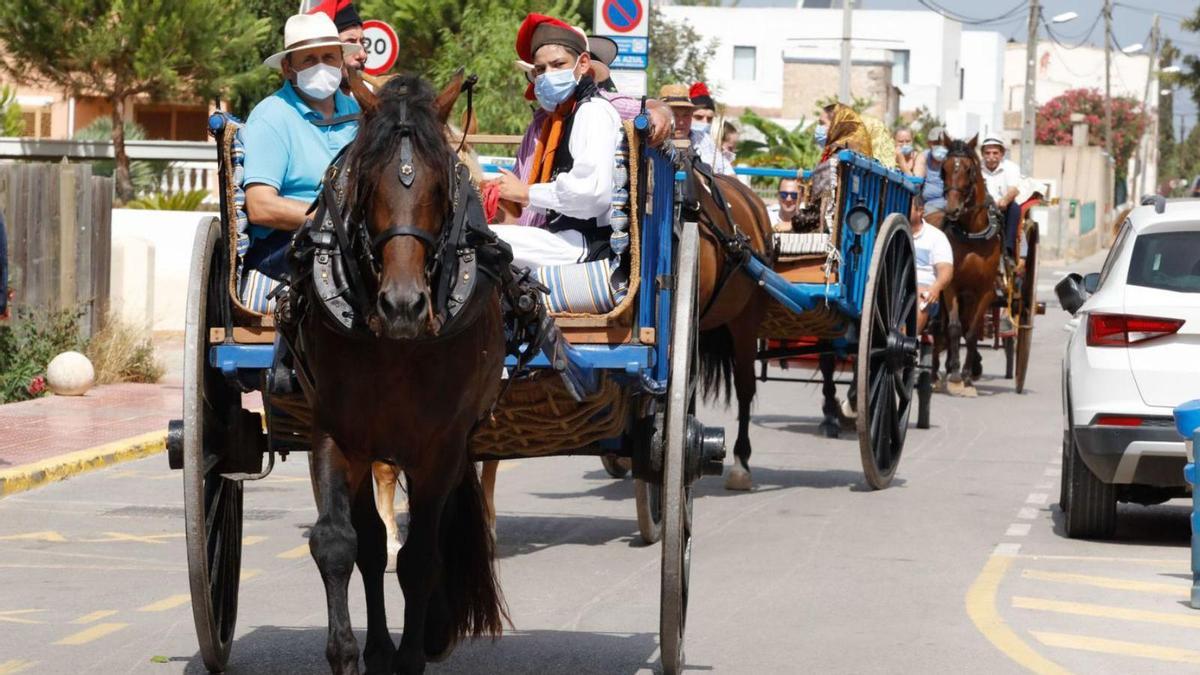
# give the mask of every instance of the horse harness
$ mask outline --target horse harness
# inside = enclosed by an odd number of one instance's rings
[[[983,206],[986,210],[988,217],[988,226],[981,232],[967,232],[959,221],[946,219],[947,229],[960,239],[977,242],[986,241],[998,236],[1002,223],[995,217],[996,207],[990,193],[985,189],[985,198]],[[972,188],[969,194],[964,194],[963,204],[969,203],[965,197],[972,195],[977,184],[979,167],[977,161],[972,161],[969,166],[967,181]],[[969,154],[961,150],[951,150],[947,156],[947,160],[954,157],[975,159]],[[944,193],[957,192],[961,194],[967,192],[960,188],[949,187],[943,177]],[[943,175],[945,171],[946,160],[942,166]]]

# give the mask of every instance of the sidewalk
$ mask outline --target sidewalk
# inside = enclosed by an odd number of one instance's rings
[[[81,397],[49,396],[25,402],[0,405],[0,497],[113,463],[163,451],[167,421],[181,416],[182,386],[174,377],[163,384],[117,384],[97,387]]]

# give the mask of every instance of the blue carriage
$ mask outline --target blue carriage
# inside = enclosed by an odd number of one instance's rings
[[[811,217],[805,232],[776,233],[774,261],[751,257],[744,267],[771,299],[760,332],[761,379],[796,379],[768,376],[767,362],[826,352],[854,361],[855,372],[848,401],[858,410],[855,419],[863,470],[870,487],[885,488],[895,476],[912,410],[914,387],[919,395],[918,427],[928,427],[929,418],[931,346],[917,335],[917,292],[912,238],[908,220],[912,199],[919,189],[919,182],[849,150],[842,150],[815,170],[738,168],[743,175],[801,179],[805,186],[806,213]]]
[[[680,221],[674,151],[644,148],[634,124],[628,122],[622,152],[615,159],[619,180],[613,199],[614,257],[597,265],[542,271],[552,290],[545,298],[558,327],[572,345],[562,359],[539,354],[523,370],[510,358],[509,381],[491,419],[481,423],[472,440],[472,453],[478,461],[569,454],[597,455],[627,459],[635,478],[639,528],[647,541],[662,541],[661,653],[667,673],[681,669],[691,547],[691,484],[705,474],[720,473],[724,454],[723,431],[702,426],[694,416],[698,226]],[[241,184],[242,150],[238,120],[219,112],[209,121],[219,149],[221,216],[202,219],[195,237],[187,306],[183,418],[171,423],[167,449],[171,468],[183,471],[185,497],[185,522],[193,612],[203,660],[212,672],[225,669],[234,635],[241,559],[244,481],[261,479],[271,472],[277,458],[309,449],[310,409],[291,369],[277,358],[276,282],[242,267],[247,221]],[[563,372],[570,370],[592,383],[582,395],[564,385]],[[262,412],[242,405],[243,393],[259,392]]]

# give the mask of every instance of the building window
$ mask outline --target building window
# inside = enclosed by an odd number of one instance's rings
[[[897,86],[908,84],[909,78],[910,50],[893,50],[894,60],[892,74],[892,84]]]
[[[34,138],[47,138],[51,136],[51,124],[52,118],[50,106],[40,106],[36,107],[22,106],[22,117],[24,124],[23,136]]]
[[[752,81],[756,79],[756,47],[750,46],[734,46],[733,73],[733,79],[741,81]]]

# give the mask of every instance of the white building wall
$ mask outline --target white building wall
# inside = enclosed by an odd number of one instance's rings
[[[717,40],[717,50],[708,68],[709,84],[724,104],[769,109],[782,107],[782,58],[784,50],[795,53],[810,49],[816,52],[838,47],[841,34],[842,9],[699,7],[667,5],[660,8],[672,21],[687,20],[704,38]],[[962,25],[929,11],[858,10],[854,12],[852,33],[855,47],[892,50],[909,50],[909,82],[898,85],[902,92],[900,107],[903,112],[923,106],[944,119],[950,111],[959,109],[959,66],[967,61],[962,58],[963,34]],[[757,65],[755,80],[742,82],[732,80],[734,46],[752,46],[756,47]],[[1004,61],[997,55],[987,79],[999,79]],[[984,69],[985,61],[979,58],[976,69]]]
[[[962,65],[964,72],[964,95],[959,107],[963,113],[975,122],[974,126],[966,126],[957,132],[961,135],[966,136],[978,133],[982,136],[990,132],[1000,132],[1003,128],[1003,111],[1004,71],[999,65],[1005,63],[1005,37],[999,33],[979,31],[965,31],[962,35],[963,43],[969,47],[961,51]]]

